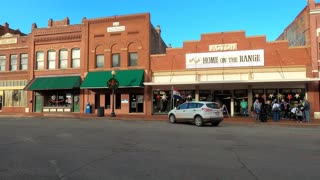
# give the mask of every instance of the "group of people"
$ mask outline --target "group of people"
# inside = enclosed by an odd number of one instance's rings
[[[254,114],[254,118],[256,121],[267,122],[269,113],[270,114],[272,114],[273,120],[273,121],[277,122],[281,119],[287,119],[291,120],[292,119],[297,120],[298,123],[302,123],[303,121],[307,122],[311,122],[310,115],[310,103],[307,99],[303,102],[305,103],[300,102],[296,104],[294,104],[292,108],[283,98],[280,103],[276,98],[273,102],[266,103],[263,101],[260,102],[259,99],[256,99],[253,105],[252,109]],[[247,116],[248,114],[248,103],[247,103],[244,98],[240,103],[241,108],[244,115]]]

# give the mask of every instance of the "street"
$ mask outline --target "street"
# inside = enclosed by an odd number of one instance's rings
[[[194,180],[259,180],[295,180],[320,179],[320,127],[283,126],[260,124],[236,124],[223,122],[217,127],[208,126],[198,127],[188,124],[171,124],[165,121],[110,120],[104,119],[48,118],[44,119],[36,118],[16,118],[0,117],[0,180],[92,180],[96,179],[135,180],[173,180],[177,179]]]

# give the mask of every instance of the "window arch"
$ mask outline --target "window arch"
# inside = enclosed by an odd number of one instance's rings
[[[138,46],[137,48],[138,44],[136,43],[130,43],[128,47],[128,66],[138,66]]]
[[[37,51],[36,54],[36,70],[40,70],[44,69],[44,52],[42,51]]]
[[[68,50],[66,49],[61,49],[59,52],[59,68],[62,69],[67,69],[68,63]]]
[[[95,67],[98,68],[103,68],[105,64],[104,53],[103,47],[102,45],[98,45],[96,48],[95,53]]]
[[[121,50],[120,52],[120,46],[117,44],[116,44],[112,46],[112,54],[111,61],[112,59],[111,66],[112,67],[120,67],[121,58],[120,55]]]

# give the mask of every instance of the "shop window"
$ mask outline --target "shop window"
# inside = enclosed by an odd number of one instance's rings
[[[38,51],[36,54],[36,70],[43,70],[44,68],[44,52],[42,51]]]
[[[55,69],[56,61],[56,52],[54,50],[50,50],[49,52],[48,50],[48,59],[47,57],[48,63],[48,67],[47,65],[48,69]]]
[[[290,106],[298,105],[296,104],[303,102],[305,98],[305,94],[306,92],[304,88],[282,88],[284,89],[279,89],[279,95],[278,93],[279,103],[282,99],[286,102],[290,104]]]
[[[258,99],[260,103],[264,101],[265,99],[265,94],[264,89],[253,89],[252,91],[253,97],[252,102],[254,102]]]
[[[27,92],[23,90],[4,90],[4,106],[7,107],[22,107],[26,106],[26,105],[27,99],[26,101],[27,96]]]
[[[138,66],[138,53],[136,52],[130,52],[129,55],[129,66]]]
[[[72,92],[70,91],[56,91],[54,92],[47,92],[43,95],[44,99],[44,106],[49,107],[71,107],[73,103],[72,94]]]
[[[5,71],[6,61],[6,56],[2,55],[0,55],[0,71]]]
[[[169,90],[155,90],[157,91],[153,91],[153,113],[160,113],[160,114],[164,113],[168,113],[171,109],[171,91]]]
[[[200,90],[199,93],[199,101],[212,101],[213,99],[212,95],[211,90]]]
[[[80,68],[80,50],[79,48],[75,48],[70,51],[72,51],[71,55],[72,55],[71,59],[72,57],[72,61],[71,64],[72,68]]]
[[[120,54],[118,53],[114,53],[116,54],[112,54],[112,67],[120,67]]]
[[[102,54],[98,54],[100,55],[96,55],[96,68],[103,68],[104,66],[104,55]]]
[[[27,70],[28,68],[28,54],[21,54],[20,57],[20,70]]]
[[[105,94],[105,109],[111,109],[111,101],[110,94]]]
[[[59,68],[62,69],[67,69],[68,63],[68,53],[67,49],[62,49],[61,51],[60,49],[59,56]]]
[[[274,100],[278,98],[278,89],[266,89],[266,96],[265,94],[266,99],[266,103],[269,104],[274,101]]]
[[[10,55],[10,71],[16,71],[17,69],[17,62],[18,58],[17,60],[17,55],[13,54],[14,55]]]

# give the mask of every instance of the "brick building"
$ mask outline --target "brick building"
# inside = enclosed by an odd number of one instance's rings
[[[320,16],[318,15],[320,4],[315,3],[314,0],[309,0],[308,4],[291,24],[284,31],[275,42],[266,42],[265,36],[246,37],[245,32],[226,32],[207,34],[202,34],[200,41],[188,41],[184,42],[183,47],[168,49],[166,55],[152,55],[151,60],[151,65],[153,72],[151,81],[144,84],[152,88],[153,102],[152,108],[154,113],[165,114],[172,108],[181,102],[181,99],[171,99],[171,93],[172,89],[178,90],[184,100],[188,99],[193,100],[210,100],[220,102],[227,114],[232,115],[240,114],[240,101],[246,98],[251,108],[255,99],[269,103],[275,99],[284,99],[292,105],[294,105],[307,99],[311,102],[311,112],[319,119],[319,70],[318,63],[319,55],[318,48],[319,46],[317,21]]]
[[[10,29],[8,23],[1,29],[0,50],[1,75],[0,82],[1,111],[6,112],[37,112],[41,113],[60,112],[73,112],[84,113],[87,102],[92,106],[92,113],[96,113],[98,107],[104,107],[106,113],[110,113],[112,104],[111,91],[106,84],[111,75],[113,69],[116,73],[116,79],[120,82],[115,94],[115,111],[120,114],[135,113],[147,113],[148,98],[144,96],[149,90],[143,86],[143,82],[149,81],[150,67],[150,54],[165,53],[166,46],[162,39],[160,26],[155,27],[150,23],[150,13],[138,14],[92,19],[83,18],[81,24],[70,25],[68,17],[60,21],[48,20],[48,27],[40,28],[34,23],[30,34],[26,35]]]
[[[3,112],[65,112],[86,113],[86,104],[90,103],[93,113],[97,113],[103,107],[106,114],[111,114],[111,107],[115,107],[116,114],[165,114],[173,107],[185,100],[199,100],[218,101],[223,105],[225,112],[232,116],[240,113],[239,101],[245,98],[251,107],[255,98],[269,102],[275,99],[284,99],[292,104],[302,101],[307,98],[311,101],[312,112],[317,118],[320,112],[319,105],[318,29],[316,21],[320,17],[318,13],[320,5],[313,0],[309,0],[307,5],[276,41],[267,42],[265,36],[259,36],[247,37],[244,31],[202,34],[200,40],[192,41],[185,41],[182,48],[175,48],[167,47],[161,37],[161,30],[159,26],[155,27],[150,23],[150,14],[146,13],[93,19],[83,18],[81,24],[70,25],[68,17],[60,21],[48,20],[48,27],[39,28],[33,23],[31,33],[27,35],[11,29],[6,24],[0,28],[0,71],[0,94]],[[115,76],[119,83],[119,87],[112,97],[112,91],[106,86],[113,70],[117,72]],[[172,89],[178,90],[183,98],[178,100],[171,98]]]

